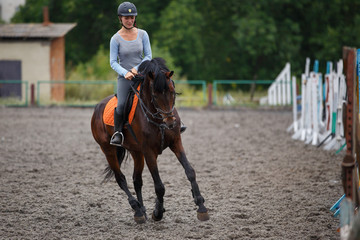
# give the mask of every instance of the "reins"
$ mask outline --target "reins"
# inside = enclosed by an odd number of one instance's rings
[[[140,88],[140,91],[134,88],[132,84],[130,84],[132,91],[137,95],[142,111],[146,118],[148,122],[153,124],[157,127],[159,128],[161,135],[161,147],[160,151],[162,152],[164,144],[164,139],[165,129],[172,129],[173,127],[172,128],[168,127],[165,123],[159,123],[151,119],[163,120],[169,117],[173,117],[174,116],[173,112],[175,108],[175,104],[171,110],[167,112],[158,107],[153,95],[152,93],[151,95],[152,99],[151,102],[156,110],[158,112],[152,113],[141,98],[142,85]],[[165,117],[161,117],[161,114],[167,115]],[[152,117],[150,118],[148,115],[148,113]],[[140,76],[144,78],[144,76],[140,75]]]

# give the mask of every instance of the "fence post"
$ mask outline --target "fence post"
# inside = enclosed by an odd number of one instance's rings
[[[35,104],[35,85],[33,84],[31,84],[30,89],[31,93],[30,98],[31,96],[31,101],[30,102],[31,106],[34,106]]]
[[[208,107],[211,107],[213,103],[212,100],[212,85],[210,82],[208,85]]]
[[[252,84],[251,82],[250,91],[250,100],[252,103],[253,100],[256,88],[256,85],[254,81]]]

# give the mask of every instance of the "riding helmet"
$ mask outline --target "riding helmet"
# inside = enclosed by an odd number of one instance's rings
[[[118,16],[137,16],[137,11],[136,6],[132,3],[128,2],[124,2],[120,4],[118,8]]]

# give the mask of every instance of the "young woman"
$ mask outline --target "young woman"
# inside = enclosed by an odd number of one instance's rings
[[[110,144],[114,145],[121,146],[124,140],[122,132],[124,121],[124,106],[129,91],[132,78],[136,75],[139,65],[144,61],[152,59],[152,54],[149,37],[146,31],[136,27],[136,22],[137,10],[134,4],[129,2],[122,2],[118,8],[118,17],[122,26],[120,30],[113,35],[110,41],[110,66],[118,73],[117,84],[117,94],[118,104],[114,111],[114,128],[115,132],[111,139]]]

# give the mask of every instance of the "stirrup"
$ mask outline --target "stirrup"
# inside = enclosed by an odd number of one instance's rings
[[[110,145],[113,145],[122,147],[123,145],[124,140],[124,136],[122,132],[116,131],[112,136],[110,141]],[[113,142],[115,137],[116,137],[116,134],[120,134],[121,138],[121,142],[120,144],[116,142]]]

